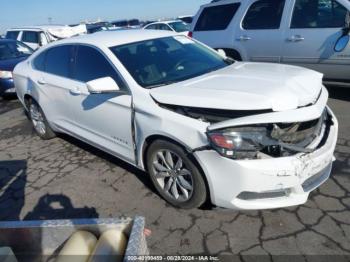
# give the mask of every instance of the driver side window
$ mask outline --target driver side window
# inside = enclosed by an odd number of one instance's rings
[[[115,81],[121,89],[126,89],[125,85],[111,64],[104,55],[96,49],[88,46],[80,45],[78,47],[75,62],[75,66],[73,74],[74,79],[85,83],[94,80],[105,77],[110,77],[115,80]]]
[[[344,27],[348,10],[338,2],[334,0],[296,0],[294,8],[292,20],[291,24],[291,28],[340,28]]]

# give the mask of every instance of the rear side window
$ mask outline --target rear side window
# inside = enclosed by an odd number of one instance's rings
[[[219,5],[218,6],[208,7],[204,8],[197,21],[194,31],[205,31],[224,30],[228,27],[233,18],[237,11],[240,5],[238,2],[233,4]]]
[[[73,47],[69,45],[65,45],[63,46],[53,47],[47,51],[45,62],[45,72],[64,77],[69,78],[71,77],[71,64],[73,52]]]
[[[243,21],[242,25],[244,29],[249,30],[274,29],[279,29],[280,27],[283,12],[284,8],[285,2],[284,0],[261,0],[252,4],[249,9]]]
[[[116,71],[109,62],[104,55],[94,48],[87,46],[79,46],[76,57],[74,73],[74,79],[83,82],[87,82],[108,76],[114,79],[118,85],[122,88],[123,84]]]
[[[35,69],[41,71],[45,71],[45,64],[46,52],[43,52],[37,56],[33,61],[33,65]]]
[[[38,32],[28,31],[24,31],[22,37],[22,42],[33,43],[39,43],[39,34]]]
[[[296,0],[292,19],[291,28],[340,28],[345,26],[345,24],[347,13],[347,9],[336,1],[334,0]]]
[[[6,38],[9,39],[17,40],[18,36],[20,32],[21,31],[8,31],[6,34]]]

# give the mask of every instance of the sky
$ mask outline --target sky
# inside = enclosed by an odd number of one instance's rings
[[[181,15],[190,15],[195,14],[198,10],[200,5],[210,2],[210,0],[1,0],[0,30],[0,34],[12,27],[48,24],[50,17],[52,24],[68,24],[77,23],[87,20],[95,20],[99,18],[103,20],[113,20],[137,18],[142,19],[154,19],[171,17],[175,17]]]

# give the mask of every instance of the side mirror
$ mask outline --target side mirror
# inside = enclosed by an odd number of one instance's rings
[[[350,38],[350,36],[348,35],[344,35],[340,37],[337,41],[335,45],[334,50],[336,52],[342,52],[347,46],[349,42]]]
[[[92,94],[107,93],[120,91],[120,89],[117,83],[110,77],[103,77],[105,78],[101,78],[87,82],[87,87],[89,92]]]
[[[221,57],[222,56],[223,58],[227,58],[226,52],[222,49],[218,49],[217,51]]]

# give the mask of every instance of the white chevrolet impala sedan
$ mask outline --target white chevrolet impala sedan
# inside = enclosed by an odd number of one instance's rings
[[[338,127],[336,118],[327,104],[328,92],[322,84],[322,75],[314,71],[292,66],[272,64],[236,62],[194,40],[168,32],[148,30],[104,32],[58,41],[43,48],[15,68],[14,77],[17,94],[28,113],[38,135],[44,139],[54,138],[55,133],[66,133],[107,152],[147,172],[162,197],[176,207],[187,208],[199,207],[207,200],[219,207],[238,209],[268,209],[302,204],[307,201],[309,193],[328,179],[331,172]]]

